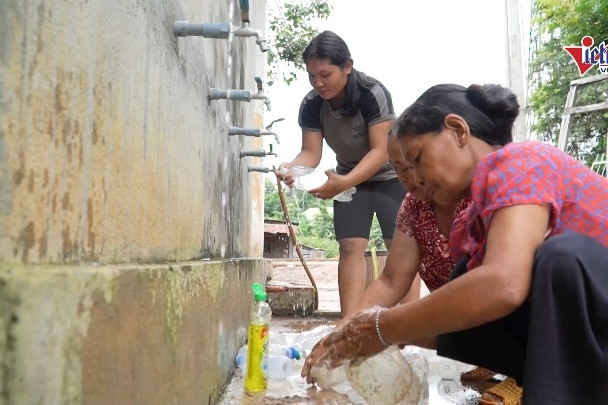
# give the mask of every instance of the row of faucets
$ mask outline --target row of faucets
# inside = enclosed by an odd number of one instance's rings
[[[230,39],[231,35],[239,37],[255,37],[261,52],[266,52],[268,49],[266,40],[261,31],[252,28],[249,19],[249,12],[248,1],[240,0],[242,23],[240,27],[224,22],[191,23],[183,20],[174,21],[174,35],[178,37],[197,36],[220,39]],[[237,101],[262,100],[266,106],[267,110],[271,111],[271,100],[264,94],[262,78],[257,75],[254,79],[257,85],[257,92],[241,89],[224,89],[210,88],[208,96],[209,100],[227,99]],[[275,137],[276,144],[280,143],[278,134],[271,130],[273,124],[285,119],[281,118],[271,122],[265,129],[255,128],[229,127],[228,136],[236,135],[253,136],[257,137],[265,135],[271,135]],[[241,158],[249,156],[260,157],[271,155],[277,156],[270,145],[269,152],[263,149],[255,150],[241,150],[240,154]],[[268,173],[275,168],[248,166],[248,172],[261,172]]]
[[[273,121],[267,126],[265,131],[257,128],[249,128],[229,127],[229,135],[261,136],[262,135],[274,135],[277,144],[279,144],[279,137],[275,132],[271,130],[272,126],[277,122],[283,121],[285,118],[280,118]],[[270,149],[268,152],[264,149],[254,150],[241,150],[240,155],[241,158],[248,156],[263,157],[270,155],[277,156],[277,154],[273,151],[272,144],[269,144]],[[259,172],[268,173],[274,170],[274,167],[256,167],[248,166],[248,172]]]

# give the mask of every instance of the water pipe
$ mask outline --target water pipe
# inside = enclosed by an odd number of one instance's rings
[[[247,0],[239,0],[239,4],[241,12],[241,19],[242,23],[248,23],[250,22],[249,15],[249,1]]]
[[[272,155],[277,156],[276,152],[272,152],[272,148],[271,147],[271,151],[268,152],[263,149],[251,150],[241,150],[240,155],[241,158],[249,156],[258,157],[266,157],[264,156]]]
[[[178,20],[174,22],[174,35],[178,37],[197,36],[202,36],[208,38],[225,39],[229,39],[231,34],[240,37],[256,37],[256,43],[262,52],[268,51],[267,41],[261,30],[251,28],[250,22],[244,20],[239,28],[227,22],[217,22],[191,23],[185,20]]]
[[[275,132],[267,130],[263,130],[259,128],[249,128],[233,127],[229,127],[229,131],[228,135],[230,136],[235,135],[239,135],[259,137],[265,135],[273,135],[277,144],[280,144],[280,140],[279,136]]]
[[[264,93],[261,77],[257,76],[253,79],[257,82],[257,93],[253,93],[249,90],[233,89],[224,89],[210,88],[208,96],[208,100],[223,99],[228,99],[238,101],[245,101],[249,102],[253,99],[263,100],[269,112],[271,109],[271,101]]]
[[[258,172],[267,173],[272,172],[276,169],[273,167],[270,168],[266,167],[260,167],[248,166],[248,172]]]

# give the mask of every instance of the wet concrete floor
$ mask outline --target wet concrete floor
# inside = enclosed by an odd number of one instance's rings
[[[322,390],[310,385],[300,376],[303,360],[295,361],[293,373],[286,379],[269,379],[268,388],[263,394],[249,395],[244,391],[244,373],[242,369],[237,368],[222,397],[218,405],[261,405],[284,404],[312,405],[323,404],[330,405],[367,404],[364,400],[353,390],[347,382],[339,385],[333,389]],[[476,405],[480,387],[475,388],[465,387],[458,381],[441,379],[434,368],[429,367],[429,405],[455,404],[460,405]],[[270,330],[279,333],[300,333],[317,327],[321,325],[335,325],[337,321],[337,316],[330,316],[326,318],[311,317],[307,318],[281,318],[273,317]],[[427,358],[438,360],[434,352],[428,351]],[[462,372],[473,367],[459,363]]]

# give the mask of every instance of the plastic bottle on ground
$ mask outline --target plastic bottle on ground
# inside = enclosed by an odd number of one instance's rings
[[[449,379],[442,379],[437,383],[437,387],[438,393],[444,399],[452,401],[456,397],[457,393],[463,389],[463,387],[461,383],[455,380]]]
[[[294,366],[293,365],[293,361],[291,358],[281,355],[276,356],[274,355],[268,355],[268,377],[276,379],[285,379],[293,373]]]
[[[258,393],[266,390],[268,382],[267,378],[268,364],[268,350],[269,328],[272,312],[270,307],[266,302],[266,294],[263,286],[259,283],[252,284],[252,290],[254,294],[254,302],[251,309],[248,343],[247,362],[247,367],[245,379],[245,390],[250,393]]]
[[[441,358],[439,362],[436,364],[437,374],[443,379],[448,380],[457,379],[459,376],[459,367],[457,363],[453,360],[448,358]]]
[[[247,362],[247,353],[239,353],[235,358],[235,362],[238,368],[246,368]]]
[[[274,344],[270,344],[268,352],[269,356],[285,356],[292,359],[300,360],[300,353],[295,347],[291,346],[280,345]]]

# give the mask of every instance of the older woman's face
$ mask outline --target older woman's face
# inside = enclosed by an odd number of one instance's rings
[[[430,133],[400,139],[402,151],[405,159],[412,162],[417,176],[417,182],[430,197],[439,204],[451,204],[456,203],[468,195],[474,167],[475,166],[471,152],[467,145],[460,142],[455,131],[451,129],[444,129],[440,134]]]
[[[401,148],[399,141],[391,138],[388,143],[388,153],[390,162],[395,169],[399,180],[417,200],[430,201],[430,198],[424,191],[416,181],[416,173],[412,163],[405,160]]]

